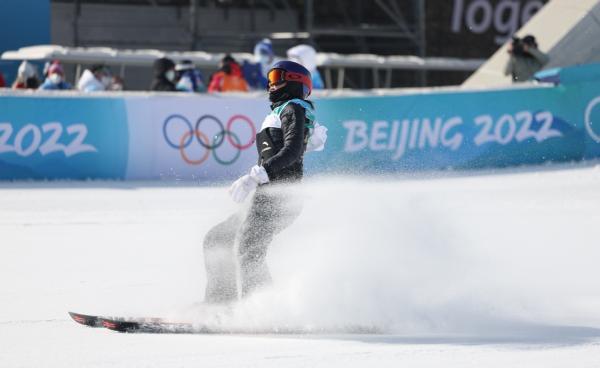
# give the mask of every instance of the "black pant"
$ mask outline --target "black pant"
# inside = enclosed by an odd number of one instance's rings
[[[228,219],[212,228],[206,235],[204,239],[204,255],[207,274],[207,281],[205,301],[211,303],[225,303],[238,299],[238,279],[241,290],[241,296],[245,297],[255,290],[270,283],[271,278],[266,261],[267,249],[274,236],[292,223],[299,214],[300,207],[290,194],[285,195],[278,190],[272,190],[271,185],[266,185],[258,188],[252,200],[251,206],[247,215],[241,214],[232,215]],[[238,245],[236,249],[236,237]]]

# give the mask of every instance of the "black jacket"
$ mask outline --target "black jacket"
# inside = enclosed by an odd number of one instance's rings
[[[294,103],[289,103],[282,111],[280,115],[281,125],[281,129],[277,128],[267,128],[257,134],[256,142],[259,155],[259,165],[264,167],[269,177],[270,182],[287,181],[296,181],[301,179],[303,175],[303,158],[306,147],[306,139],[308,136],[308,132],[305,109],[301,106]],[[272,108],[282,105],[285,101],[273,104]]]
[[[154,91],[176,91],[175,85],[164,77],[156,77],[153,81],[151,86],[151,90]]]
[[[165,58],[159,58],[154,63],[154,79],[151,86],[151,91],[175,91],[176,89],[175,84],[168,80],[165,75],[168,70],[174,69],[175,65],[173,61],[169,59]]]

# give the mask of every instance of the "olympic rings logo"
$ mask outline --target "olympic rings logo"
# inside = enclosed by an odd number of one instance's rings
[[[210,156],[211,152],[216,162],[225,165],[232,165],[240,156],[242,151],[253,145],[256,133],[256,129],[251,119],[244,115],[235,115],[230,118],[225,125],[216,117],[212,115],[204,115],[199,118],[194,125],[184,116],[177,114],[173,114],[166,118],[163,124],[163,135],[166,142],[170,147],[179,151],[182,159],[187,163],[191,165],[200,165],[206,161]],[[250,127],[251,133],[250,139],[247,143],[242,143],[238,135],[233,132],[232,125],[238,121],[246,123]],[[177,121],[185,123],[186,132],[177,139],[169,138],[168,129],[171,124],[176,124]],[[204,153],[197,159],[190,158],[186,150],[195,140],[204,149]],[[219,148],[224,147],[225,141],[237,151],[232,159],[224,159],[216,152]],[[215,123],[219,131],[210,139],[200,128],[203,123],[210,123]]]
[[[596,143],[600,143],[600,133],[597,133],[594,129],[593,123],[599,123],[598,121],[593,121],[592,115],[594,108],[600,104],[600,96],[599,96],[590,101],[586,109],[584,119],[585,127],[587,131],[590,136]],[[596,126],[600,125],[598,124]]]

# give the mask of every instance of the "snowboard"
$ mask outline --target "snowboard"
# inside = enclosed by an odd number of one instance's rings
[[[159,318],[142,318],[120,317],[100,316],[83,314],[74,312],[69,312],[70,317],[76,322],[82,325],[95,328],[104,328],[118,332],[129,333],[217,333],[218,331],[212,331],[205,326],[192,323],[180,322],[174,322]]]
[[[204,324],[199,322],[188,322],[174,321],[162,318],[147,318],[113,317],[89,315],[72,312],[68,313],[74,321],[82,325],[95,328],[102,328],[123,333],[171,334],[253,334],[270,334],[301,335],[312,334],[316,335],[327,334],[381,334],[383,331],[376,327],[372,326],[346,326],[339,328],[318,328],[306,326],[299,327],[295,326],[262,327],[234,326],[230,326],[226,324],[221,325],[218,323]]]

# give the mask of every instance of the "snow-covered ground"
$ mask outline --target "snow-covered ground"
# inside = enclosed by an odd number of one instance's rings
[[[69,320],[67,310],[114,315],[165,315],[182,318],[193,317],[202,298],[205,279],[201,245],[204,232],[239,208],[228,199],[225,187],[128,183],[0,183],[0,367],[512,367],[599,367],[600,359],[600,167],[588,166],[536,172],[501,172],[493,175],[435,178],[358,179],[330,178],[308,180],[303,187],[304,209],[297,221],[274,240],[269,257],[275,285],[236,307],[233,322],[248,327],[288,326],[339,331],[326,334],[300,335],[131,335],[82,327]],[[369,326],[383,332],[374,335],[341,333],[355,326]]]

